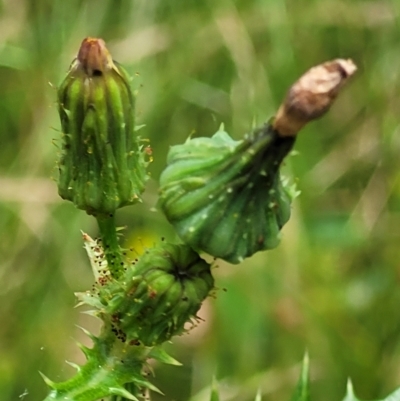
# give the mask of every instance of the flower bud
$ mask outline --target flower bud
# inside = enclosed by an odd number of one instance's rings
[[[99,309],[100,316],[111,316],[114,332],[125,341],[140,342],[148,347],[168,341],[172,336],[185,332],[184,324],[195,317],[202,303],[214,286],[214,282],[210,269],[210,265],[202,259],[188,245],[174,245],[165,243],[147,250],[134,265],[130,266],[118,280],[112,279],[104,265],[104,260],[99,261],[99,253],[102,254],[101,245],[94,242],[87,236],[91,242],[86,245],[94,270],[98,286],[98,294],[88,293],[77,294],[80,300]]]
[[[307,71],[290,89],[285,100],[282,104],[279,109],[273,125],[275,130],[282,136],[293,136],[307,123],[322,116],[328,111],[343,85],[347,82],[348,78],[356,72],[356,67],[352,60],[336,59],[314,67]]]
[[[185,144],[174,146],[170,149],[166,168],[160,177],[160,207],[183,241],[197,250],[203,251],[232,263],[238,263],[258,251],[274,248],[279,244],[280,230],[290,217],[290,206],[295,190],[282,181],[279,174],[279,168],[282,160],[293,146],[294,137],[281,137],[269,125],[265,125],[239,141],[235,141],[222,129],[210,138],[197,138],[187,140]]]
[[[188,139],[185,144],[172,147],[168,155],[167,166],[160,178],[160,206],[167,218],[173,225],[183,241],[199,251],[203,251],[232,263],[237,263],[259,251],[275,248],[280,241],[280,230],[290,217],[290,202],[297,193],[294,187],[281,180],[279,170],[282,161],[294,144],[295,135],[304,124],[323,115],[329,108],[347,78],[355,72],[356,68],[352,62],[338,59],[313,68],[301,77],[291,88],[275,119],[248,135],[241,141],[235,141],[222,129],[211,138]]]
[[[95,215],[113,213],[116,209],[139,201],[147,177],[145,170],[146,165],[144,152],[139,147],[138,140],[134,134],[134,99],[129,83],[129,77],[123,68],[112,59],[102,39],[87,38],[82,41],[77,58],[73,61],[68,73],[58,90],[58,103],[63,135],[62,153],[59,163],[58,189],[60,196],[73,202],[77,207]]]

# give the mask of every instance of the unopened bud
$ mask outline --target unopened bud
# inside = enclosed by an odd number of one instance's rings
[[[232,263],[237,263],[259,251],[275,248],[279,244],[281,227],[289,220],[291,200],[296,194],[295,188],[280,178],[279,170],[281,162],[293,146],[295,137],[281,137],[267,124],[255,130],[240,141],[235,141],[221,128],[213,137],[188,139],[183,145],[176,145],[171,148],[167,159],[168,165],[160,177],[160,193],[159,204],[164,213],[183,241],[197,250],[201,250]]]
[[[314,67],[307,71],[290,89],[285,100],[279,109],[273,124],[274,129],[282,136],[293,136],[307,123],[324,115],[330,108],[343,85],[347,82],[348,78],[353,75],[357,68],[352,60],[336,59]]]
[[[160,177],[160,193],[159,206],[182,239],[196,250],[201,250],[232,263],[237,263],[259,251],[271,249],[277,246],[280,240],[280,230],[290,218],[291,201],[298,193],[293,185],[289,185],[287,180],[281,179],[279,170],[282,162],[291,149],[296,139],[295,135],[304,124],[323,115],[329,108],[347,78],[355,72],[356,68],[352,62],[338,59],[313,68],[301,77],[291,88],[275,119],[250,133],[242,141],[235,141],[221,128],[213,137],[188,139],[184,144],[171,147],[167,160],[168,165]]]
[[[116,209],[139,201],[147,178],[146,171],[145,153],[141,150],[134,132],[134,98],[129,83],[129,77],[123,68],[117,63],[113,61],[102,39],[86,38],[82,43],[77,57],[73,62],[67,75],[58,90],[58,103],[63,135],[63,144],[59,167],[58,189],[61,197],[71,201],[79,208],[93,215],[113,213]]]
[[[86,38],[82,43],[77,56],[77,61],[84,70],[88,76],[99,75],[109,70],[111,70],[116,67],[113,62],[110,54],[105,46],[105,42],[101,39],[90,38]]]
[[[78,294],[78,298],[83,302],[100,309],[99,314],[111,317],[114,331],[125,341],[138,341],[147,346],[152,346],[169,340],[172,336],[180,334],[185,331],[185,324],[196,318],[196,314],[205,298],[214,287],[214,280],[211,273],[209,264],[187,245],[179,245],[164,243],[149,249],[132,265],[126,269],[125,274],[115,281],[109,274],[106,262],[102,258],[101,244],[95,242],[86,235],[85,240],[87,249],[94,268],[96,280],[98,285],[93,293],[84,293]]]

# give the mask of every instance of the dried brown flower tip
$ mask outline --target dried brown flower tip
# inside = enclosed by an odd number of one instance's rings
[[[273,128],[282,136],[294,136],[306,124],[311,121],[320,117],[328,111],[343,85],[347,82],[348,78],[353,75],[357,68],[352,60],[336,59],[314,67],[307,71],[290,89],[284,101],[280,106],[273,124]]]
[[[90,76],[96,75],[100,75],[106,70],[111,70],[114,66],[111,56],[106,47],[105,42],[101,39],[88,37],[83,40],[77,56],[77,61],[81,68]]]

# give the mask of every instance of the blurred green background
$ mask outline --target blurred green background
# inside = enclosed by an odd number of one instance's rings
[[[84,362],[75,340],[89,343],[75,324],[97,331],[98,323],[75,308],[74,292],[88,289],[92,283],[90,268],[82,247],[80,229],[96,236],[97,230],[94,220],[58,197],[54,179],[60,134],[54,87],[61,81],[84,36],[104,37],[115,59],[123,63],[134,77],[133,86],[138,89],[137,124],[146,124],[140,135],[150,139],[155,156],[144,204],[119,211],[119,225],[127,225],[126,240],[138,249],[163,237],[175,239],[171,229],[161,214],[151,211],[157,199],[157,180],[164,167],[168,146],[182,142],[190,135],[211,136],[223,121],[229,133],[238,140],[255,122],[260,123],[273,115],[286,91],[298,76],[314,64],[338,57],[354,59],[360,69],[327,116],[304,129],[295,145],[299,154],[286,161],[285,173],[297,182],[302,194],[294,203],[292,218],[284,229],[282,243],[276,250],[258,254],[237,267],[220,262],[215,272],[219,289],[215,298],[208,300],[200,314],[206,321],[167,347],[185,367],[156,367],[156,382],[165,392],[164,400],[206,400],[213,374],[220,380],[222,400],[249,401],[260,387],[266,400],[288,400],[298,376],[301,360],[306,348],[311,356],[312,399],[330,401],[343,399],[347,377],[352,379],[359,398],[381,398],[400,385],[400,161],[399,102],[400,84],[400,2],[396,0],[180,0],[1,0],[0,5],[0,397],[1,401],[41,400],[48,392],[38,373],[39,369],[54,380],[67,379],[74,371],[63,361]]]

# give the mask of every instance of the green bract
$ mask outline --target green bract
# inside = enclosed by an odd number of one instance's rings
[[[145,170],[146,164],[143,153],[134,134],[134,99],[129,84],[129,77],[122,67],[113,61],[101,39],[88,38],[83,41],[78,56],[73,62],[67,75],[58,90],[58,103],[63,135],[62,154],[59,163],[58,189],[60,196],[73,202],[77,207],[95,215],[112,213],[118,208],[137,202],[142,191],[147,177]]]
[[[201,250],[232,263],[238,263],[258,251],[274,248],[279,244],[279,231],[290,217],[290,204],[295,191],[280,179],[279,169],[281,162],[293,146],[295,137],[281,137],[267,124],[250,134],[240,141],[235,141],[222,129],[211,138],[202,138],[188,139],[184,144],[171,147],[167,161],[168,165],[160,179],[160,198],[159,205],[182,239],[196,250]]]

